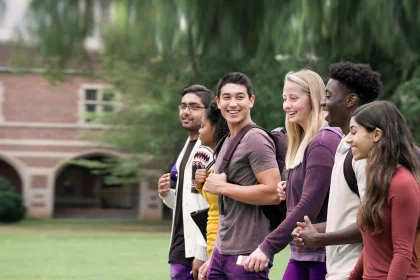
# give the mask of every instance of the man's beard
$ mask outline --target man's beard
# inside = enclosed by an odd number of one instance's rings
[[[185,130],[190,131],[198,131],[200,129],[201,125],[201,124],[199,125],[194,125],[186,127],[184,127]]]

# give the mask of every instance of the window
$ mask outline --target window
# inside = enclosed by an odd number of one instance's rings
[[[115,112],[116,94],[112,90],[104,86],[100,85],[86,85],[82,87],[80,92],[81,98],[82,103],[80,107],[81,119],[81,123],[88,124],[99,124],[99,116],[109,113]]]

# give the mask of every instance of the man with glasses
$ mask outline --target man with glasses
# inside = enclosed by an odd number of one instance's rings
[[[201,144],[198,131],[201,126],[201,119],[213,96],[209,89],[200,85],[193,85],[183,89],[181,103],[179,106],[179,115],[182,127],[188,132],[189,136],[183,149],[179,155],[176,165],[177,175],[177,182],[175,191],[170,188],[170,176],[169,172],[161,176],[158,183],[158,192],[164,203],[170,208],[174,210],[169,254],[170,274],[170,279],[191,279],[195,278],[201,265],[207,260],[206,243],[194,221],[190,218],[190,213],[208,207],[207,203],[204,199],[192,185],[193,174],[192,173],[192,160],[193,156]],[[202,157],[211,161],[213,157],[210,153],[207,157]]]

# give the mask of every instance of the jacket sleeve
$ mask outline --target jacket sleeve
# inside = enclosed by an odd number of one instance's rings
[[[330,149],[323,145],[317,145],[308,151],[306,162],[305,176],[303,186],[302,193],[299,201],[283,222],[272,232],[268,235],[260,245],[259,248],[267,257],[271,257],[285,248],[292,240],[291,233],[296,226],[296,222],[304,220],[304,216],[307,215],[313,222],[318,215],[323,205],[328,193],[330,184],[332,168],[334,163],[334,155]]]
[[[197,239],[197,243],[195,255],[195,258],[200,260],[202,261],[206,261],[208,260],[207,249],[207,245],[204,238],[198,228],[198,226],[196,232]]]
[[[168,193],[167,196],[163,197],[159,194],[159,196],[163,201],[166,206],[172,209],[174,209],[175,203],[175,190],[171,189]]]

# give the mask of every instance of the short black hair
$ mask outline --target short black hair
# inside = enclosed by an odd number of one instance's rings
[[[212,99],[213,101],[213,93],[206,87],[201,85],[195,84],[196,85],[191,85],[184,88],[181,93],[181,97],[189,93],[192,93],[198,96],[201,100],[205,107],[208,108],[208,107],[210,103]]]
[[[212,126],[215,126],[215,129],[213,138],[215,143],[217,144],[223,137],[229,133],[229,128],[226,120],[222,115],[220,110],[217,105],[216,101],[212,100],[214,101],[211,101],[209,106],[206,110],[204,114],[204,117],[210,122]]]
[[[338,81],[341,86],[347,89],[348,93],[355,93],[359,98],[359,106],[373,101],[377,98],[380,93],[382,89],[383,85],[380,79],[381,76],[380,73],[373,71],[369,64],[359,64],[348,62],[341,62],[339,63],[331,64],[329,69],[330,71],[330,78]]]
[[[254,95],[252,82],[251,81],[245,74],[238,72],[231,72],[222,77],[218,83],[217,88],[217,97],[220,97],[220,91],[223,86],[230,83],[242,85],[246,87],[249,98],[250,97]]]

